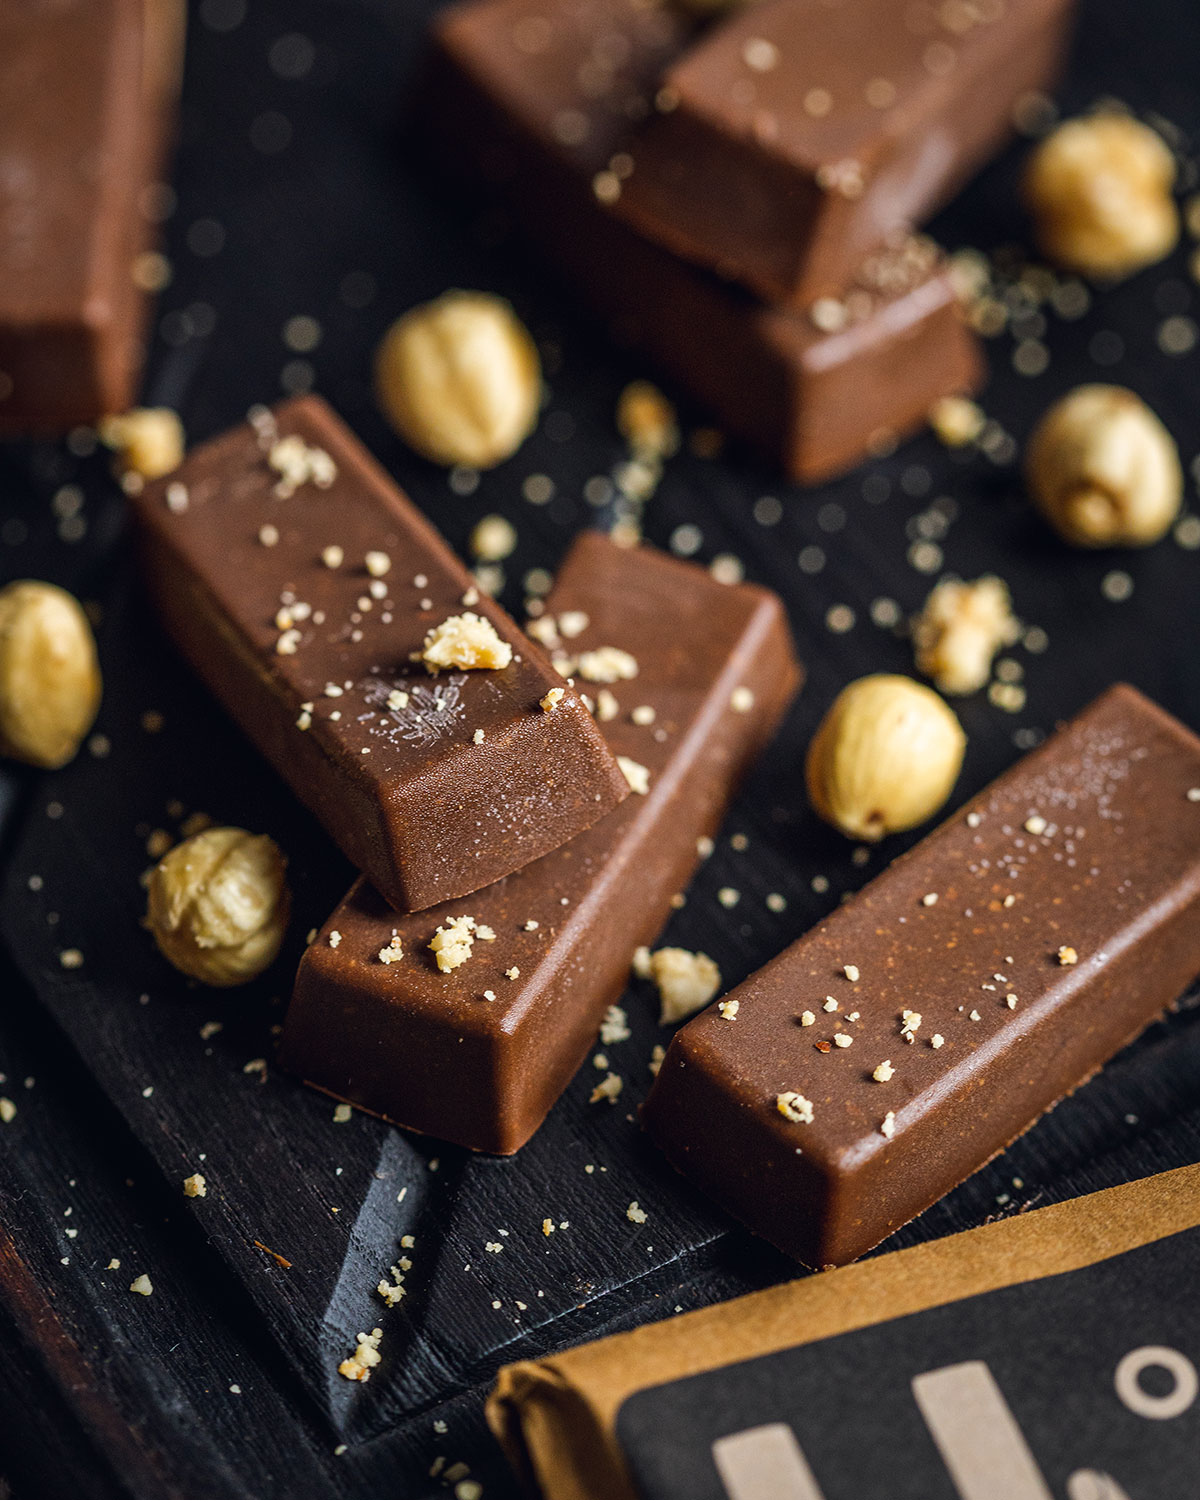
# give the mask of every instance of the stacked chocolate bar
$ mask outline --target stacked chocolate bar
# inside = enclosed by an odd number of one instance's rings
[[[938,397],[975,387],[982,368],[975,341],[960,321],[944,257],[912,228],[945,202],[1008,134],[1016,104],[1052,79],[1063,47],[1071,0],[968,0],[948,5],[765,0],[701,22],[680,0],[468,0],[444,13],[436,27],[429,107],[445,161],[511,210],[534,245],[562,270],[620,339],[640,349],[710,408],[720,421],[805,482],[826,478],[919,426]]]
[[[539,622],[539,646],[481,592],[441,539],[319,399],[302,397],[195,450],[176,473],[135,497],[147,581],[167,627],[200,676],[364,874],[305,951],[282,1040],[283,1063],[315,1086],[398,1123],[482,1150],[512,1153],[532,1134],[587,1053],[605,1012],[625,988],[635,948],[653,939],[719,822],[738,777],[771,734],[800,681],[781,603],[761,588],[722,585],[703,568],[587,533],[574,544]]]
[[[147,295],[159,277],[152,255],[156,216],[154,187],[170,141],[182,56],[184,9],[179,0],[59,0],[54,4],[13,4],[0,2],[0,434],[59,432],[131,406],[140,380]]]

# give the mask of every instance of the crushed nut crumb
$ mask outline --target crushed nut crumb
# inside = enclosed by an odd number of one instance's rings
[[[707,1005],[720,988],[721,978],[719,967],[710,957],[700,952],[691,952],[682,948],[666,947],[648,955],[648,975],[656,984],[661,998],[660,1025],[674,1024]]]
[[[550,688],[540,701],[540,706],[545,713],[552,713],[565,696],[566,689],[560,687]]]
[[[1062,966],[1071,966],[1077,964],[1079,955],[1075,948],[1067,945],[1062,945],[1057,951],[1057,957],[1058,963]]]
[[[650,773],[647,767],[626,756],[619,755],[616,757],[618,765],[630,788],[636,795],[647,795],[650,787]]]
[[[872,1077],[874,1081],[882,1083],[889,1081],[894,1076],[895,1070],[890,1060],[884,1060],[873,1070]]]
[[[183,1191],[188,1198],[205,1197],[207,1190],[205,1177],[199,1173],[194,1173],[183,1180]]]
[[[370,1377],[370,1371],[382,1361],[378,1351],[382,1336],[382,1329],[376,1328],[369,1333],[361,1333],[356,1334],[357,1344],[354,1352],[338,1365],[338,1373],[348,1380],[366,1382]]]
[[[461,670],[502,669],[510,664],[513,654],[511,645],[500,637],[489,620],[469,611],[448,618],[426,635],[420,658],[432,672],[453,667]]]
[[[797,1091],[786,1091],[777,1095],[775,1102],[777,1111],[786,1119],[793,1123],[812,1123],[814,1116],[814,1109],[811,1101]]]

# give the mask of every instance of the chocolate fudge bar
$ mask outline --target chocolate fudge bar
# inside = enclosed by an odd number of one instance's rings
[[[182,59],[183,12],[179,0],[61,0],[51,5],[0,0],[0,338],[0,433],[55,432],[128,408],[135,398],[141,370],[147,297],[135,282],[135,260],[154,240],[144,195],[164,163]]]
[[[817,297],[842,295],[863,258],[946,202],[1011,131],[1014,105],[1032,91],[1045,89],[1056,76],[1072,6],[1069,0],[982,0],[945,5],[866,0],[830,5],[828,0],[765,0],[722,19],[663,71],[658,80],[653,117],[631,131],[595,188],[639,232],[686,258],[741,282],[769,301],[801,308]]]
[[[1118,684],[818,926],[733,992],[739,1008],[732,1023],[711,1008],[676,1034],[645,1107],[642,1121],[674,1165],[756,1232],[809,1265],[842,1264],[866,1252],[994,1156],[1161,1013],[1200,970],[1200,739],[1132,688]]]
[[[629,786],[586,707],[504,612],[481,593],[443,541],[322,401],[307,396],[267,411],[192,452],[182,467],[135,498],[147,584],[164,622],[192,666],[353,862],[401,909],[421,909],[485,886],[572,838],[627,796]]]
[[[440,16],[426,101],[438,138],[433,142],[447,168],[511,208],[531,244],[575,284],[618,341],[642,351],[707,405],[724,425],[781,464],[792,478],[812,482],[827,478],[920,426],[938,396],[975,389],[982,374],[977,344],[961,320],[945,265],[928,241],[907,239],[864,261],[842,297],[795,315],[763,306],[747,294],[687,265],[628,229],[598,203],[591,183],[613,154],[629,119],[650,108],[654,78],[688,32],[671,11],[626,0],[600,0],[548,14],[543,0],[473,0]]]
[[[697,840],[716,829],[737,780],[771,734],[801,680],[781,603],[758,587],[720,585],[707,571],[647,548],[623,549],[594,532],[578,539],[559,575],[540,628],[551,621],[579,681],[594,698],[605,736],[629,769],[637,794],[571,843],[473,897],[415,916],[397,916],[365,880],[356,884],[304,954],[282,1037],[281,1063],[315,1086],[405,1126],[482,1151],[512,1154],[533,1134],[588,1052],[605,1012],[626,987],[634,949],[653,940],[698,861]]]

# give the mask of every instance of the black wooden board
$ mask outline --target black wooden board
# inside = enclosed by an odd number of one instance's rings
[[[511,1493],[479,1408],[496,1365],[788,1277],[796,1268],[735,1228],[666,1170],[635,1126],[653,1044],[666,1040],[644,987],[626,997],[632,1037],[604,1048],[626,1085],[618,1107],[588,1105],[589,1066],[517,1159],[478,1159],[358,1116],[336,1125],[331,1104],[273,1068],[273,1040],[301,943],[349,883],[347,865],[174,656],[140,599],[123,534],[124,507],[101,459],[77,443],[0,448],[0,577],[48,576],[99,602],[106,696],[98,727],[110,746],[53,776],[4,772],[8,838],[0,920],[17,972],[5,969],[0,1069],[19,1113],[0,1133],[0,1456],[27,1494],[408,1496],[440,1491],[462,1461],[492,1496]],[[482,514],[504,512],[520,531],[504,598],[519,608],[525,571],[554,566],[575,531],[605,518],[585,497],[623,454],[611,417],[618,390],[643,368],[618,352],[516,248],[484,246],[469,204],[445,201],[418,170],[404,117],[427,11],[388,0],[203,0],[193,8],[175,210],[166,227],[174,277],[161,302],[145,397],[178,405],[194,440],[237,420],[250,404],[314,382],[457,546]],[[810,681],[666,935],[712,954],[733,984],[882,867],[909,839],[858,855],[807,812],[800,767],[811,729],[840,685],[868,669],[910,670],[909,644],[871,619],[874,600],[916,610],[934,578],[913,566],[913,543],[935,542],[949,571],[1004,575],[1023,619],[1046,630],[1046,652],[1013,652],[1027,670],[1028,704],[1012,716],[975,697],[958,706],[971,741],[961,800],[1110,682],[1124,676],[1200,727],[1199,553],[1171,541],[1136,556],[1070,553],[1032,518],[1012,462],[949,455],[928,436],[816,493],[796,490],[733,446],[717,461],[680,454],[647,510],[648,536],[707,560],[728,552],[786,598]],[[405,306],[452,285],[493,287],[512,297],[545,350],[552,399],[536,436],[467,495],[391,437],[370,400],[370,357],[382,329]],[[891,1242],[904,1244],[1200,1157],[1200,1023],[1187,1007],[1145,1037],[1006,1154]],[[290,945],[271,974],[225,996],[191,987],[160,960],[139,924],[146,836],[197,811],[273,833],[289,854],[297,906]],[[1159,325],[1195,309],[1185,245],[1164,265],[1096,298],[1082,319],[1047,318],[1045,374],[1016,374],[1010,335],[992,342],[987,410],[1019,441],[1051,397],[1083,379],[1119,379],[1149,397],[1193,458],[1196,353],[1164,355]],[[1193,76],[1200,15],[1185,3],[1091,0],[1063,97],[1070,109],[1111,93],[1188,131],[1200,130]],[[1018,242],[1015,147],[934,226],[949,247]],[[365,1387],[335,1375],[359,1328],[383,1327],[382,1364]],[[373,1289],[411,1234],[409,1297],[389,1311]],[[289,349],[284,327],[299,314],[321,325],[315,350]],[[527,476],[549,474],[557,492],[546,506],[522,497]],[[181,1179],[199,1169],[209,1181],[205,1199],[185,1200]],[[149,1300],[126,1291],[141,1269],[156,1283]],[[851,630],[827,627],[833,605],[854,610]],[[650,1214],[640,1227],[624,1216],[633,1198]],[[76,947],[84,963],[65,970],[59,954]]]

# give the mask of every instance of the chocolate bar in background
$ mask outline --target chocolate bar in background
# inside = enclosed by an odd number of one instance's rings
[[[987,1162],[1162,1013],[1200,970],[1200,739],[1134,689],[1114,686],[823,922],[733,992],[739,1004],[733,1024],[712,1008],[677,1032],[643,1110],[643,1123],[675,1167],[757,1233],[810,1266],[842,1265],[864,1254]]]
[[[598,204],[590,183],[612,154],[625,121],[648,108],[647,90],[684,31],[668,10],[639,8],[632,0],[596,0],[545,20],[545,0],[472,0],[438,18],[423,125],[444,168],[510,209],[531,246],[574,285],[619,342],[636,348],[706,405],[723,425],[805,483],[826,479],[920,427],[939,396],[973,390],[982,378],[978,345],[960,316],[949,274],[929,242],[912,240],[864,263],[846,295],[805,314],[763,307],[746,293],[684,263],[631,231]]]
[[[146,194],[166,163],[182,66],[184,11],[180,0],[64,0],[53,5],[0,3],[0,345],[0,434],[55,433],[131,406],[138,394],[148,300],[136,280],[135,261],[155,240]]]
[[[542,621],[556,620],[564,650],[575,658],[612,750],[634,763],[639,792],[576,840],[468,900],[417,915],[397,916],[365,880],[358,882],[304,953],[283,1032],[280,1062],[310,1083],[396,1123],[482,1151],[509,1155],[528,1141],[594,1044],[603,1015],[627,987],[634,948],[654,939],[699,859],[698,840],[716,830],[736,783],[773,733],[801,680],[781,602],[761,587],[720,585],[707,571],[645,547],[629,550],[593,532],[577,539],[559,574]],[[467,915],[477,924],[471,953],[459,967],[441,973],[429,945],[437,930]]]
[[[1200,1329],[1193,1275],[1200,1241],[1200,1166],[1190,1165],[813,1277],[803,1278],[551,1355],[502,1367],[487,1418],[528,1493],[550,1500],[850,1500],[919,1500],[957,1494],[977,1500],[1046,1500],[1061,1493],[1074,1497],[1183,1496],[1193,1484],[1197,1430],[1195,1355]]]
[[[481,592],[447,545],[321,400],[305,396],[250,420],[191,452],[182,467],[134,498],[147,586],[170,633],[199,676],[350,858],[401,909],[420,909],[486,886],[575,836],[616,805],[630,790],[588,709],[505,613]],[[464,617],[469,631],[492,641],[492,668],[430,672],[420,656],[428,633]],[[541,705],[552,691],[560,696],[549,712]]]
[[[669,250],[747,286],[768,301],[800,309],[819,297],[842,295],[864,258],[947,202],[1012,131],[1014,108],[1023,97],[1051,86],[1057,75],[1073,6],[1070,0],[955,0],[948,5],[898,0],[766,0],[722,18],[660,75],[653,115],[629,132],[595,186],[633,228]]]

